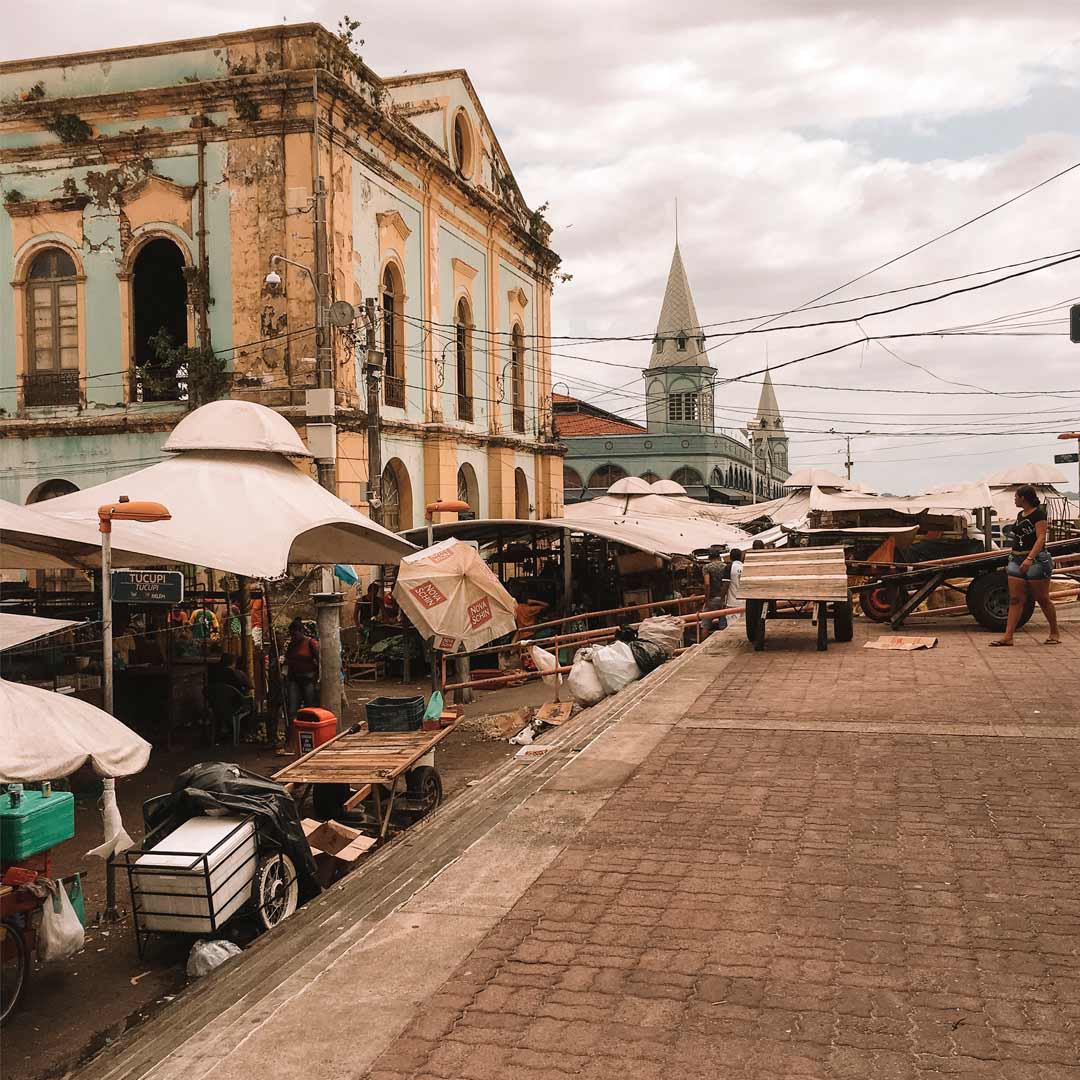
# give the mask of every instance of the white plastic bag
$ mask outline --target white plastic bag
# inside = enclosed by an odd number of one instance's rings
[[[189,955],[186,966],[186,972],[189,977],[196,978],[206,975],[236,955],[242,952],[241,948],[232,942],[225,940],[199,940],[194,944]]]
[[[85,939],[84,929],[61,881],[52,881],[50,888],[50,896],[45,899],[37,942],[37,956],[43,962],[57,961],[72,956],[83,948]]]
[[[617,693],[642,676],[628,643],[620,641],[615,641],[608,645],[594,647],[592,657],[592,663],[601,684],[607,694]]]
[[[683,625],[681,620],[675,616],[668,615],[649,618],[641,622],[638,628],[638,637],[662,646],[670,655],[683,644]]]
[[[549,652],[534,645],[531,649],[531,656],[538,672],[544,672],[553,671],[558,665],[558,660],[556,656]],[[558,685],[561,681],[561,674],[545,675],[541,678],[546,685]]]
[[[599,703],[605,696],[605,692],[591,660],[592,649],[583,649],[578,652],[567,678],[567,686],[576,703],[583,708]]]

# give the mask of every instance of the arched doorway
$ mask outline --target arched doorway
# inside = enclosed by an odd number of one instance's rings
[[[515,484],[515,517],[521,519],[527,519],[531,517],[528,484],[526,475],[523,469],[516,467],[514,476]]]
[[[88,586],[87,578],[81,571],[73,569],[29,571],[34,588],[49,591],[74,591],[85,590]],[[40,483],[32,489],[26,499],[26,506],[48,501],[78,491],[78,486],[68,480],[60,478],[51,478]]]
[[[77,485],[65,479],[55,478],[40,483],[31,491],[26,500],[26,506],[46,501],[78,491]]]
[[[459,520],[471,520],[480,516],[480,506],[479,487],[474,469],[471,464],[466,462],[459,467],[457,478],[457,498],[467,503],[471,510],[459,513]]]
[[[456,308],[455,323],[456,394],[458,419],[471,422],[473,418],[472,378],[473,362],[473,320],[471,307],[466,297],[461,297]]]
[[[166,238],[156,238],[145,244],[135,258],[132,270],[132,310],[134,378],[133,396],[139,401],[185,400],[187,396],[186,372],[159,359],[154,343],[159,335],[167,335],[173,345],[188,345],[188,309],[183,254],[175,242]]]
[[[383,384],[384,388],[383,395],[386,406],[405,408],[404,315],[404,288],[400,273],[394,263],[388,263],[383,273],[382,288],[384,372]]]
[[[26,370],[23,379],[24,404],[28,406],[79,404],[81,395],[79,365],[79,338],[77,284],[77,268],[70,254],[60,247],[51,247],[37,253],[29,267],[27,286]]]
[[[401,460],[393,457],[387,464],[382,475],[382,524],[388,529],[394,532],[406,531],[412,527],[413,518],[411,484],[407,470]]]

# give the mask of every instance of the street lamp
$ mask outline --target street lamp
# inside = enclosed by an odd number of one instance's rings
[[[431,546],[433,542],[433,517],[435,513],[468,512],[472,509],[467,502],[457,499],[442,499],[425,505],[425,519],[427,523],[427,546]]]
[[[114,715],[113,643],[112,622],[111,543],[112,521],[158,522],[172,519],[170,512],[160,503],[143,501],[133,502],[126,496],[120,496],[119,501],[99,507],[98,514],[102,545],[101,565],[104,692],[104,708],[110,715]],[[106,904],[104,916],[106,921],[115,922],[120,918],[116,903],[115,857],[111,852],[106,858]],[[115,810],[115,780],[107,777],[103,782],[103,813],[107,822],[110,808]]]
[[[1080,480],[1080,431],[1073,431],[1059,434],[1058,440],[1077,440],[1078,449],[1078,453],[1075,458],[1078,469],[1078,480]],[[1078,497],[1080,497],[1080,483],[1078,483]]]

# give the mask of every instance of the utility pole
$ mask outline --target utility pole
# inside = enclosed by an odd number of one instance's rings
[[[382,463],[380,430],[381,378],[383,367],[383,355],[376,348],[376,301],[369,297],[365,302],[366,336],[365,361],[367,405],[368,461],[368,498],[369,514],[376,523],[382,524]]]
[[[846,476],[849,483],[852,479],[852,472],[853,462],[851,456],[851,436],[845,436],[846,446],[846,461],[845,459]]]

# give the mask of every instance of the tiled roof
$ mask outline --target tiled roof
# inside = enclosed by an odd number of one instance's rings
[[[602,435],[645,434],[646,428],[620,419],[592,415],[582,412],[561,412],[556,414],[557,431],[560,436],[570,438],[583,436]]]

